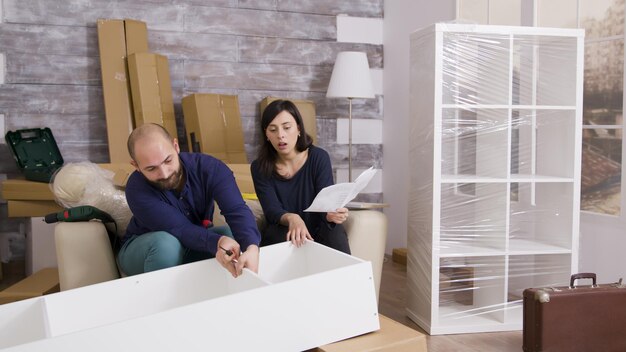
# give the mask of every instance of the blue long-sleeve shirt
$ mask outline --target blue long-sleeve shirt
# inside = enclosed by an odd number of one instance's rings
[[[140,172],[136,171],[129,177],[125,191],[128,204],[133,214],[124,237],[123,241],[134,235],[140,235],[148,232],[165,231],[176,237],[185,248],[215,254],[220,236],[208,227],[213,222],[214,201],[216,201],[242,251],[252,244],[259,245],[260,235],[253,214],[245,203],[236,184],[232,171],[220,160],[205,154],[179,152],[186,179],[184,187],[180,194],[173,190],[163,191],[151,185]]]
[[[309,207],[318,193],[324,188],[334,184],[331,164],[329,155],[324,149],[310,145],[308,157],[304,164],[292,178],[285,180],[273,176],[268,178],[261,174],[257,160],[253,161],[251,165],[251,172],[255,189],[267,221],[271,224],[279,224],[281,216],[287,213],[294,213],[299,215],[305,223],[309,232],[313,235],[317,234],[322,223],[330,226],[326,219],[326,213],[302,212]]]

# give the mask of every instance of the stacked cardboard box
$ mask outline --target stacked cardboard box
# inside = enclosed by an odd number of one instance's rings
[[[189,150],[209,154],[227,163],[248,163],[244,145],[243,132],[237,96],[214,94],[193,94],[182,98],[182,104],[186,131],[189,144]]]
[[[146,123],[156,123],[161,125],[169,132],[172,137],[177,137],[177,132],[171,86],[169,71],[169,65],[167,57],[152,53],[136,53],[128,56],[128,66],[133,105],[135,126],[140,126]]]

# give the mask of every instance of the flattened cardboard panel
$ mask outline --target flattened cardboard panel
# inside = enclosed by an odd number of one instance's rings
[[[128,66],[135,124],[137,127],[150,122],[162,125],[163,122],[158,84],[158,79],[156,63],[156,54],[148,53],[137,53],[128,55]]]
[[[62,211],[64,209],[55,202],[51,200],[8,200],[7,203],[8,213],[8,217],[42,217],[50,213]]]
[[[8,179],[2,181],[2,197],[6,200],[54,200],[54,196],[48,183],[37,182],[20,179]]]
[[[178,138],[174,107],[172,90],[171,87],[171,80],[169,70],[169,62],[166,56],[158,55],[156,58],[158,83],[161,106],[163,125],[173,138]]]
[[[127,54],[148,51],[147,27],[144,22],[132,20],[99,19],[97,23],[104,101],[107,126],[107,133],[110,162],[114,163],[121,162],[126,162],[130,160],[126,146],[126,141],[133,128],[133,114],[126,60]]]
[[[288,100],[292,101],[296,106],[302,117],[304,126],[306,131],[312,138],[314,145],[317,141],[317,135],[316,116],[315,103],[310,100],[302,100],[276,97],[268,96],[262,100],[260,105],[261,115],[262,115],[265,109],[271,102],[279,99]]]
[[[426,352],[427,348],[425,335],[415,330],[401,324],[385,316],[379,314],[380,324],[380,330],[356,337],[317,348],[311,352],[342,352],[346,351],[355,352]]]
[[[40,296],[56,292],[60,290],[58,272],[57,268],[46,268],[41,270],[40,270],[0,292],[0,304],[3,304],[16,301]]]
[[[150,53],[136,53],[128,56],[128,66],[133,104],[135,126],[140,126],[146,123],[156,123],[163,126],[170,134],[172,137],[176,138],[177,134],[173,103],[169,73],[169,67],[167,58],[161,55]]]
[[[148,41],[147,26],[145,22],[129,19],[125,19],[124,22],[126,38],[125,40],[126,50],[126,55],[137,53],[148,52]]]

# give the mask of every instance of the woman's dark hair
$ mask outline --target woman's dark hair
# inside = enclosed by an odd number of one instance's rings
[[[275,100],[268,105],[263,112],[261,120],[261,139],[262,143],[258,150],[257,160],[260,172],[266,177],[270,177],[273,175],[280,177],[276,171],[275,166],[277,159],[277,152],[271,143],[267,138],[266,133],[267,128],[277,115],[284,111],[290,113],[294,118],[299,129],[300,133],[295,146],[297,151],[301,152],[307,150],[312,143],[312,138],[306,132],[301,114],[294,103],[288,100]]]

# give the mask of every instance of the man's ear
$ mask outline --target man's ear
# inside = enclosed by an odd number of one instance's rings
[[[173,141],[173,145],[177,154],[180,153],[180,148],[178,143],[177,138],[173,138],[172,143]]]
[[[134,167],[135,167],[137,171],[140,171],[138,165],[135,161],[131,159],[130,164]]]

